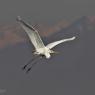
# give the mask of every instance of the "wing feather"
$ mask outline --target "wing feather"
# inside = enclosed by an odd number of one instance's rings
[[[45,47],[45,46],[37,30],[36,30],[30,25],[24,21],[19,17],[18,16],[17,20],[25,31],[28,35],[31,41],[35,48],[36,49]]]
[[[62,42],[70,41],[75,39],[75,37],[71,37],[73,38],[64,39],[57,41],[54,42],[47,45],[46,47],[50,49],[51,49],[59,44],[64,43]]]

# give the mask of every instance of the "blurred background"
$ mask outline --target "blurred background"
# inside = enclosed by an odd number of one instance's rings
[[[0,95],[55,95],[94,95],[95,93],[95,55],[94,51],[95,47],[94,41],[95,43],[95,15],[94,17],[95,1],[93,0],[38,0],[5,0],[1,0],[0,3]],[[31,44],[27,35],[24,31],[19,25],[16,21],[16,16],[21,16],[24,20],[33,25],[38,25],[34,27],[39,31],[39,32],[45,44],[47,44],[53,41],[59,40],[65,38],[76,36],[76,40],[62,44],[53,49],[60,52],[60,54],[53,56],[50,60],[46,60],[44,59],[39,61],[39,64],[34,67],[32,71],[28,74],[24,73],[26,72],[21,69],[32,57],[33,59],[32,50],[35,48]]]

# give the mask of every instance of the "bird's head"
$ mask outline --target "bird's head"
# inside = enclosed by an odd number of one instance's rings
[[[50,50],[50,53],[53,54],[58,54],[60,53],[52,50]]]

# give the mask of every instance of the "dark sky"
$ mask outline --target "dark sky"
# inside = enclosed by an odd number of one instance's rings
[[[76,35],[79,37],[74,41],[63,44],[56,48],[55,50],[60,51],[59,55],[51,56],[53,57],[49,60],[42,60],[38,62],[43,64],[38,64],[34,69],[33,67],[33,71],[28,74],[25,74],[21,69],[21,68],[32,56],[30,43],[24,43],[16,44],[12,46],[6,47],[0,50],[0,94],[3,95],[56,95],[95,95],[95,65],[94,66],[95,60],[95,56],[94,52],[95,46],[94,44],[95,40],[95,28],[93,28],[93,25],[87,25],[85,18],[83,18],[72,25],[64,30],[64,29],[58,33],[57,33],[45,39],[47,43],[53,41],[63,38],[72,37],[70,36]],[[0,23],[6,23],[15,22],[15,20],[16,16],[20,15],[24,18],[28,20],[30,22],[38,22],[52,24],[61,20],[62,19],[67,19],[68,21],[72,21],[84,15],[93,15],[95,11],[95,1],[93,0],[0,0]]]
[[[32,95],[30,94],[37,95],[65,95],[86,95],[95,94],[95,75],[94,77],[95,71],[95,55],[94,51],[95,47],[94,41],[95,43],[95,21],[91,23],[87,17],[83,17],[77,21],[67,28],[60,31],[51,35],[46,38],[44,38],[45,42],[45,44],[48,43],[64,38],[72,37],[73,36],[77,36],[77,39],[71,42],[65,43],[60,45],[53,49],[60,52],[59,54],[53,56],[53,54],[51,60],[46,60],[44,59],[39,61],[39,64],[35,66],[29,74],[27,74],[21,69],[33,56],[32,57],[32,52],[33,48],[29,42],[23,42],[19,44],[15,44],[10,46],[8,46],[0,50],[0,91],[2,94],[13,95]]]
[[[8,22],[15,21],[15,19],[18,15],[22,15],[20,16],[27,18],[28,20],[40,22],[50,23],[50,24],[60,20],[63,19],[67,19],[72,21],[72,20],[77,18],[83,15],[93,15],[94,13],[95,5],[94,7],[95,1],[93,0],[0,0],[0,20],[1,22],[5,22],[10,21]]]

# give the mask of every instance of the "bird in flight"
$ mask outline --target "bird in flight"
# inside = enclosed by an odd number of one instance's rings
[[[28,35],[31,42],[35,48],[35,51],[32,53],[37,56],[35,57],[35,58],[31,60],[25,65],[24,65],[23,69],[27,69],[25,68],[32,62],[30,61],[36,61],[34,60],[38,58],[37,57],[40,58],[46,57],[44,58],[48,59],[51,58],[51,54],[56,54],[57,52],[52,50],[52,48],[53,48],[58,45],[64,42],[71,41],[75,39],[76,37],[75,36],[70,38],[65,39],[61,39],[61,40],[50,43],[49,44],[45,46],[37,30],[32,26],[23,20],[22,19],[19,15],[17,18],[17,20],[21,26],[27,34]],[[37,62],[34,62],[30,68],[29,67],[27,71],[28,73],[31,69],[36,63]]]

